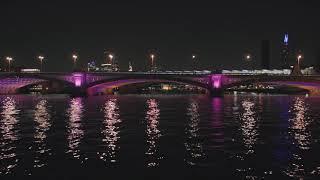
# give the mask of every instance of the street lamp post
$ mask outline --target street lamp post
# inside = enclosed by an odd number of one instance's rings
[[[297,57],[297,61],[299,62],[297,62],[299,67],[300,67],[300,62],[303,57],[300,53]]]
[[[245,64],[249,65],[247,66],[253,70],[254,69],[253,65],[254,67],[252,60],[252,55],[251,54],[247,54],[244,56],[244,60],[248,63]]]
[[[245,59],[246,57],[246,61],[250,61],[251,59],[251,55],[249,54],[247,55],[246,55]]]
[[[14,59],[11,57],[6,57],[6,59],[8,62],[8,70],[10,73],[11,69],[11,61]]]
[[[197,65],[196,62],[196,55],[192,55],[193,67],[194,65],[193,69],[196,70],[197,70],[196,65]]]
[[[115,64],[113,63],[114,55],[113,54],[109,54],[109,56],[110,62],[109,62],[111,65],[111,71],[115,71]]]
[[[38,56],[38,58],[40,61],[40,70],[42,73],[43,69],[43,64],[44,56]]]
[[[113,64],[113,60],[114,56],[111,54],[109,54],[110,64]]]
[[[151,59],[151,71],[154,71],[154,61],[155,55],[153,54],[150,55]]]
[[[73,62],[73,68],[75,71],[76,67],[76,63],[78,58],[78,56],[74,54],[73,56],[72,54]]]

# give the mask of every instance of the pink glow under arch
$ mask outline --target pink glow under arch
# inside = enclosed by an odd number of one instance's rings
[[[212,86],[214,89],[218,89],[222,88],[222,75],[212,75],[211,78]]]

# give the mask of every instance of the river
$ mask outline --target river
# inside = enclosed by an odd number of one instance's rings
[[[222,97],[212,97],[205,95],[133,95],[101,96],[81,98],[73,98],[66,95],[56,95],[38,96],[26,95],[0,96],[0,179],[18,179],[105,179],[110,178],[125,179],[134,178],[191,179],[209,179],[215,177],[221,177],[231,179],[265,179],[315,178],[320,176],[320,97],[312,97],[288,95],[243,94],[241,95],[226,95]]]

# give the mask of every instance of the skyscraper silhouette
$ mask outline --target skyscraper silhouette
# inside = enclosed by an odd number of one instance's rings
[[[261,45],[261,68],[264,69],[270,69],[270,41],[268,40],[262,40]]]
[[[289,68],[290,65],[288,61],[289,61],[289,36],[287,32],[284,36],[284,37],[281,53],[281,58],[282,68]]]

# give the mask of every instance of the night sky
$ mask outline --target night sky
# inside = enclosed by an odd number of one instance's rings
[[[280,64],[280,46],[285,32],[289,33],[290,50],[294,53],[300,49],[304,54],[304,65],[315,64],[319,53],[320,47],[318,43],[320,39],[320,16],[319,5],[314,1],[305,0],[301,1],[272,0],[264,1],[243,0],[233,1],[214,1],[207,3],[196,1],[189,3],[184,2],[176,3],[172,1],[168,4],[162,1],[136,2],[127,3],[89,0],[84,2],[76,1],[30,1],[0,0],[0,56],[3,65],[5,56],[14,56],[14,65],[24,65],[28,67],[38,67],[35,57],[39,54],[44,54],[47,58],[44,68],[49,71],[67,71],[72,69],[72,63],[71,54],[76,51],[79,55],[79,65],[84,66],[90,60],[95,60],[102,64],[104,50],[112,49],[115,53],[121,69],[126,71],[129,58],[134,64],[134,68],[143,70],[147,62],[147,53],[154,48],[159,54],[158,63],[165,69],[188,69],[191,65],[191,54],[197,52],[202,69],[230,68],[245,68],[242,57],[245,52],[252,52],[256,65],[260,65],[260,52],[261,40],[266,39],[271,41],[272,57],[271,66],[277,68]]]

